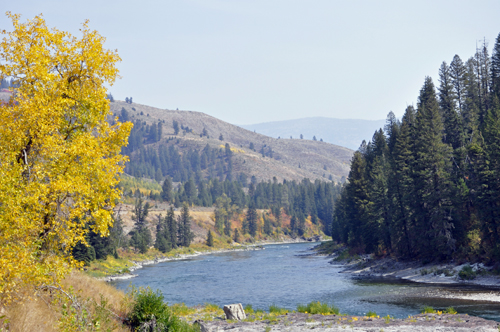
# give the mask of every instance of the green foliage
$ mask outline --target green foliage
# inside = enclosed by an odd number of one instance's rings
[[[208,247],[209,245],[211,248],[214,244],[214,241],[213,236],[211,231],[209,230],[207,235],[207,239],[206,243]]]
[[[463,280],[471,280],[475,279],[477,275],[470,265],[466,265],[462,267],[463,268],[459,271],[458,276],[459,278]]]
[[[328,305],[327,303],[322,303],[318,302],[312,302],[306,305],[301,305],[300,303],[297,307],[297,311],[303,313],[317,314],[338,315],[340,310],[336,307],[332,305]]]
[[[433,307],[427,306],[426,306],[422,309],[421,313],[423,314],[430,313],[434,313],[436,312]]]
[[[248,304],[244,306],[244,310],[246,314],[250,314],[254,313],[254,310],[252,305],[250,304]]]
[[[289,312],[289,310],[284,308],[278,307],[277,305],[273,304],[269,307],[269,313],[274,314],[280,315],[284,315]]]
[[[448,307],[447,309],[446,307],[445,313],[450,314],[457,314],[457,311],[452,307]]]
[[[170,309],[163,301],[163,296],[159,291],[153,292],[149,287],[145,289],[141,288],[133,292],[134,303],[133,308],[129,316],[131,326],[137,330],[142,331],[156,331],[160,332],[167,331],[196,331],[196,329],[172,314]]]
[[[376,312],[370,311],[365,315],[368,317],[372,318],[377,317],[377,316]]]

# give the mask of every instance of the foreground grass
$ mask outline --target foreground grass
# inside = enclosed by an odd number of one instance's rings
[[[21,302],[11,304],[5,307],[0,319],[0,331],[45,331],[49,332],[56,331],[116,331],[121,332],[130,331],[129,327],[123,324],[130,312],[131,306],[131,301],[124,293],[104,282],[90,277],[79,271],[74,271],[64,279],[61,285],[66,294],[54,287],[37,291],[34,295],[25,299]]]

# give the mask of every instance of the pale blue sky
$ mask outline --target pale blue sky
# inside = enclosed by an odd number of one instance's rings
[[[157,1],[147,0],[123,1],[0,0],[1,12],[9,11],[22,14],[25,20],[42,12],[48,25],[77,34],[81,22],[89,18],[91,27],[107,38],[107,48],[117,49],[123,61],[118,65],[122,78],[109,90],[119,100],[131,95],[135,102],[162,108],[200,111],[235,124],[244,124],[318,116],[339,118],[384,119],[390,110],[400,117],[407,105],[414,103],[426,75],[431,75],[437,84],[437,71],[442,61],[449,61],[458,53],[464,61],[474,53],[476,45],[484,38],[492,45],[500,31],[500,1],[413,1],[253,0],[175,0]],[[0,29],[11,30],[10,22],[3,14],[0,18]]]

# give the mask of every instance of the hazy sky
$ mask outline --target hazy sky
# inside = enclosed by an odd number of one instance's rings
[[[109,89],[115,98],[123,100],[130,95],[135,102],[162,108],[200,111],[235,124],[245,124],[317,116],[341,118],[384,119],[390,110],[400,117],[406,106],[415,102],[426,75],[431,75],[437,84],[437,71],[442,61],[450,62],[455,54],[459,54],[464,61],[474,54],[476,45],[486,38],[491,48],[500,30],[500,1],[420,1],[248,0],[137,0],[133,1],[87,0],[82,1],[58,0],[0,0],[1,12],[21,13],[23,21],[42,12],[48,25],[77,34],[82,22],[89,18],[91,27],[107,38],[106,47],[117,50],[123,61],[118,65],[122,79]],[[0,29],[12,30],[10,22],[4,15],[0,17]]]

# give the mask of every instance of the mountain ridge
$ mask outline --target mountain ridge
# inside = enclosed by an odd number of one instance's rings
[[[346,147],[352,150],[357,150],[363,140],[370,141],[375,130],[383,128],[386,120],[341,119],[326,117],[306,117],[304,118],[278,121],[264,122],[246,125],[238,125],[239,127],[272,137],[287,137],[299,138],[301,134],[304,135],[304,139],[312,139],[314,135],[318,140],[323,139],[323,141],[336,145]]]

